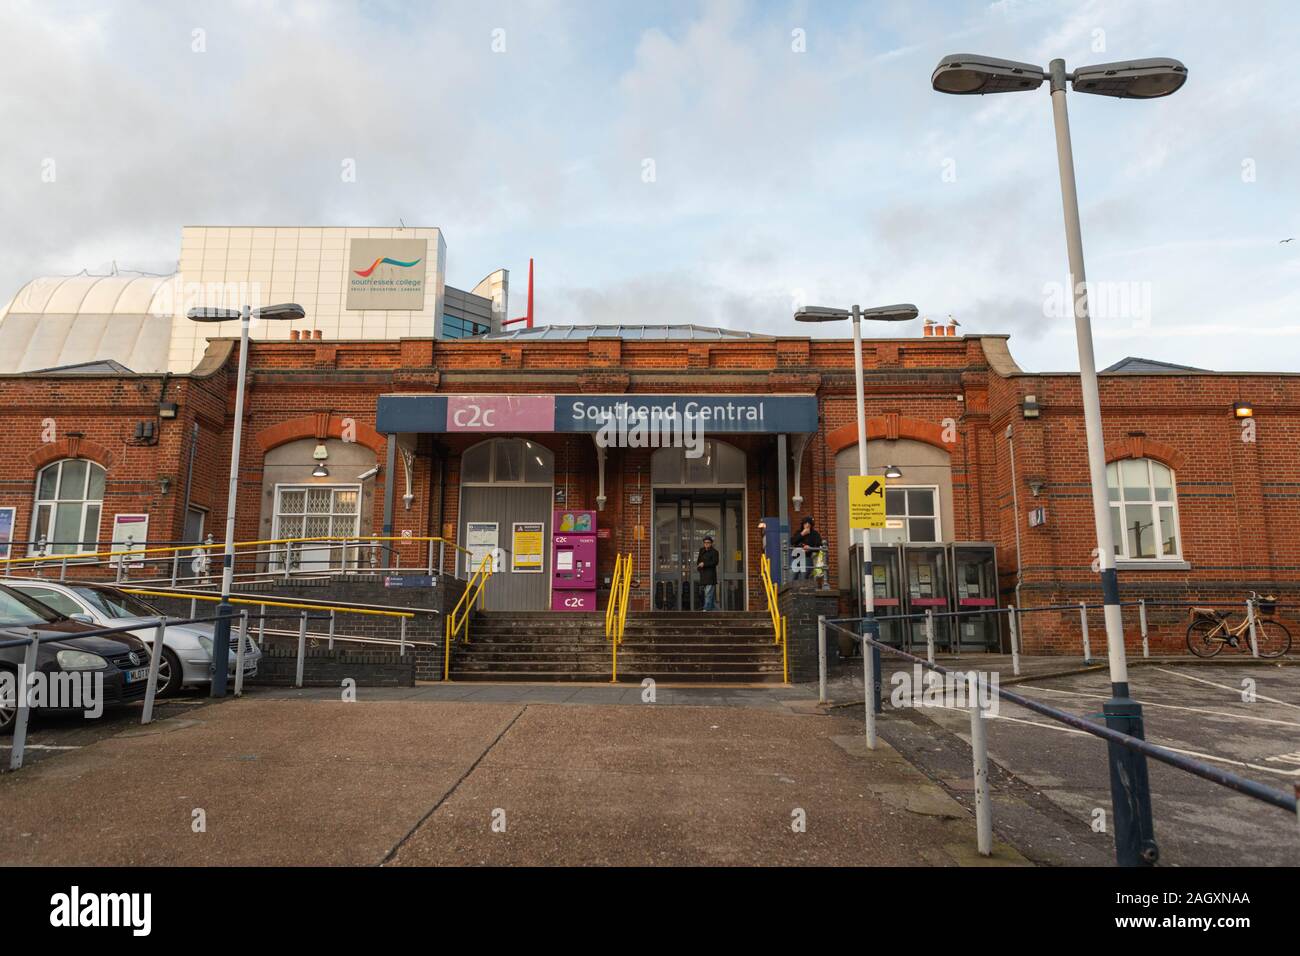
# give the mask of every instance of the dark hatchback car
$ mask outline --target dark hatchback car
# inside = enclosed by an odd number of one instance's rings
[[[91,677],[98,671],[103,674],[102,703],[105,707],[127,703],[145,697],[150,652],[143,642],[127,633],[106,636],[78,637],[78,634],[103,629],[99,626],[76,621],[13,589],[0,585],[0,641],[26,638],[33,629],[43,638],[60,635],[60,639],[43,641],[38,645],[37,667],[46,682],[54,675],[80,672]],[[26,646],[0,647],[0,671],[6,671],[0,689],[0,734],[11,733],[17,717],[16,696],[17,675],[26,653]]]

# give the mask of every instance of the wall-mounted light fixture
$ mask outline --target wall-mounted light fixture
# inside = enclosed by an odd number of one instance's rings
[[[889,479],[897,479],[902,477],[903,473],[899,467],[891,464],[887,466],[885,473],[885,477]]]
[[[161,419],[176,419],[178,412],[178,406],[176,402],[159,402],[158,411],[158,417]]]
[[[1026,477],[1026,483],[1030,489],[1032,497],[1039,497],[1046,485],[1046,480],[1036,477]]]
[[[1236,402],[1234,405],[1234,416],[1239,419],[1253,417],[1253,405],[1248,402]]]
[[[328,459],[328,452],[324,443],[319,441],[313,452],[313,459],[317,461],[322,461]]]
[[[159,480],[161,494],[165,495],[169,492],[171,484],[171,477],[166,475],[162,475]]]
[[[315,466],[312,472],[312,477],[320,478],[329,476],[328,468],[322,463],[318,462]]]
[[[1022,402],[1022,414],[1025,419],[1035,419],[1039,417],[1040,413],[1040,407],[1034,394],[1028,394],[1023,397]]]

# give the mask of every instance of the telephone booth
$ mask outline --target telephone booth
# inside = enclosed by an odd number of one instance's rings
[[[872,570],[874,582],[874,601],[875,613],[878,618],[899,616],[904,613],[901,589],[900,550],[898,546],[874,544],[872,548]],[[850,563],[852,585],[857,617],[863,616],[862,583],[862,545],[856,543],[850,547]],[[903,646],[904,622],[897,620],[884,620],[879,623],[881,641],[894,646]]]
[[[959,543],[951,546],[951,560],[953,583],[954,610],[960,613],[955,617],[955,640],[960,650],[997,652],[1001,647],[999,616],[978,611],[998,607],[998,581],[994,545],[982,543]],[[961,614],[962,610],[973,613]]]
[[[949,547],[944,545],[923,545],[909,544],[902,547],[902,562],[906,615],[922,615],[929,609],[937,614],[948,611],[950,607]],[[952,617],[937,617],[934,623],[935,648],[952,649]],[[904,631],[905,643],[913,647],[926,645],[925,624],[923,618],[907,621]]]

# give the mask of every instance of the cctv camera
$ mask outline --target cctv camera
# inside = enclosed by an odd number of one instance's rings
[[[380,472],[380,465],[376,465],[357,476],[357,480],[363,481],[374,477]]]

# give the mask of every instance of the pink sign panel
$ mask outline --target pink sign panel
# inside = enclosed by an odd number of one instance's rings
[[[554,590],[552,594],[552,611],[593,611],[597,610],[596,601],[596,592],[592,590],[581,591],[575,590],[566,591]]]
[[[451,432],[550,432],[554,430],[554,396],[524,395],[448,395],[447,401],[446,431]]]

